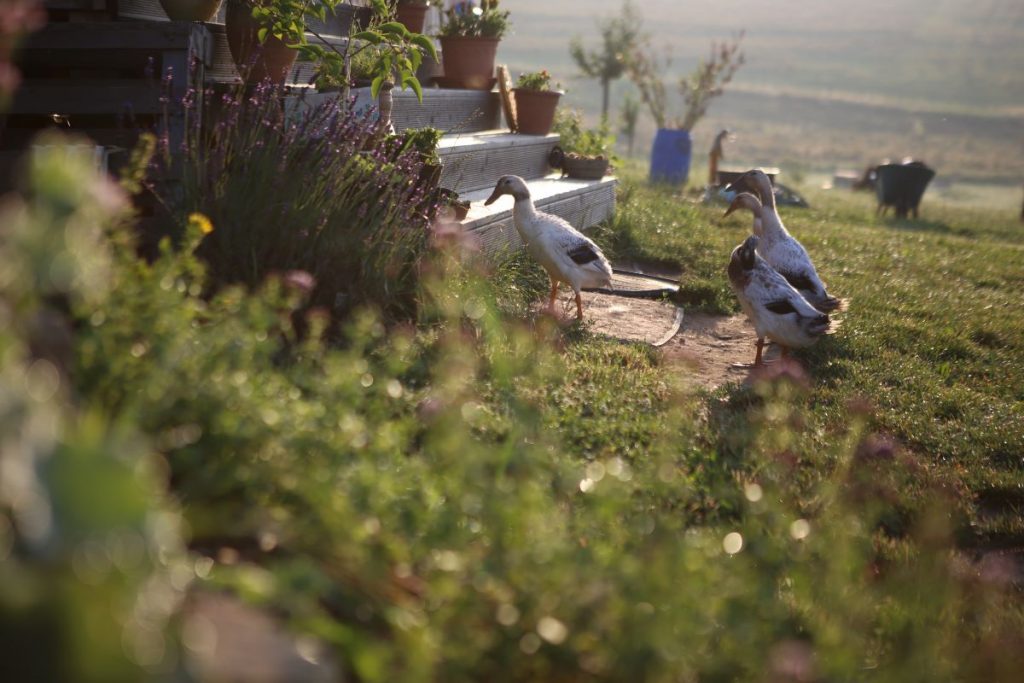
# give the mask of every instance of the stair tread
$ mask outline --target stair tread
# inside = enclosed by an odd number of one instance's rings
[[[562,179],[557,172],[544,177],[531,180],[527,183],[535,204],[542,204],[554,200],[585,193],[592,190],[610,185],[616,185],[617,179],[611,175],[599,180]],[[460,195],[461,200],[470,202],[471,206],[463,225],[471,230],[495,221],[500,220],[511,214],[513,203],[512,197],[502,197],[488,207],[483,203],[491,195],[491,189],[470,192]]]
[[[498,129],[475,132],[449,134],[442,137],[438,146],[438,152],[442,155],[454,153],[471,152],[492,148],[513,147],[528,145],[547,145],[553,141],[557,142],[559,138],[558,134],[538,135],[527,135],[512,133],[505,129]]]

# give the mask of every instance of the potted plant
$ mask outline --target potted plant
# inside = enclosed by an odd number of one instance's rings
[[[416,129],[409,129],[395,136],[398,143],[394,153],[394,160],[411,149],[415,150],[424,164],[418,177],[418,183],[424,187],[433,187],[438,184],[443,167],[437,149],[443,132],[433,127],[425,127]]]
[[[459,195],[456,191],[446,188],[439,188],[436,197],[438,216],[442,219],[461,221],[465,219],[471,207],[470,202],[460,199]]]
[[[521,74],[513,91],[516,107],[517,132],[524,134],[545,135],[551,131],[558,102],[562,93],[551,88],[551,75],[545,70]]]
[[[494,69],[497,46],[508,27],[508,11],[499,9],[499,0],[484,0],[478,5],[473,2],[458,2],[444,13],[440,36],[444,76],[436,80],[443,87],[490,90],[495,82]]]
[[[173,21],[199,21],[206,22],[211,20],[217,13],[223,0],[160,0],[161,5],[169,19]]]
[[[429,0],[397,0],[394,7],[396,20],[404,25],[410,32],[417,33],[422,33],[424,26],[426,14],[429,8],[430,4]]]
[[[553,130],[560,135],[559,145],[553,149],[548,163],[554,168],[561,169],[564,177],[593,180],[602,178],[608,172],[614,139],[603,122],[599,128],[583,129],[581,112],[573,110],[559,110],[556,114]]]
[[[641,99],[647,106],[658,127],[652,149],[649,178],[653,182],[684,184],[688,177],[692,147],[691,130],[704,115],[712,99],[723,94],[725,86],[744,62],[744,56],[739,50],[742,31],[733,41],[713,45],[709,59],[701,61],[694,70],[679,81],[679,89],[683,103],[683,117],[671,118],[668,111],[666,88],[663,75],[669,71],[671,59],[657,57],[651,52],[641,49],[635,51],[629,62],[630,76],[640,92]]]
[[[317,84],[324,87],[341,86],[346,101],[353,60],[361,60],[356,63],[370,83],[372,97],[381,97],[382,115],[386,98],[390,102],[391,87],[411,88],[422,102],[422,88],[415,74],[425,56],[437,60],[437,52],[431,39],[421,34],[411,32],[399,22],[382,20],[388,18],[386,0],[373,0],[374,15],[381,19],[355,34],[340,47],[313,32],[312,42],[307,35],[307,18],[324,22],[328,12],[336,9],[342,0],[228,0],[229,3],[243,2],[252,4],[251,17],[259,24],[254,40],[264,45],[278,41],[302,55],[303,59],[317,63]]]
[[[298,55],[298,50],[289,45],[290,26],[304,26],[302,5],[296,0],[227,0],[225,18],[225,30],[231,55],[244,80],[251,83],[268,79],[277,85],[285,81]]]

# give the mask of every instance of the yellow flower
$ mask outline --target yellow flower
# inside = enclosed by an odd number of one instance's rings
[[[201,213],[195,212],[188,215],[189,227],[196,226],[204,234],[209,234],[213,232],[214,227],[210,219]]]

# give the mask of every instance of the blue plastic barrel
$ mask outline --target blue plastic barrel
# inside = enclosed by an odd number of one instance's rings
[[[688,177],[691,159],[692,143],[689,131],[680,129],[658,129],[653,142],[650,165],[650,182],[667,183],[678,185],[684,184]]]

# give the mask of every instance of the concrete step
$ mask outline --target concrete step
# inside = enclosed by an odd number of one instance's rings
[[[505,175],[517,175],[526,179],[541,178],[550,172],[547,161],[550,151],[558,142],[559,136],[555,134],[540,136],[512,134],[504,130],[493,130],[476,133],[446,135],[442,138],[438,149],[444,168],[441,179],[441,186],[463,193],[493,188],[498,179]]]
[[[564,218],[580,231],[598,224],[614,212],[617,180],[611,176],[595,181],[561,179],[557,173],[529,181],[531,195],[538,209]],[[505,195],[489,206],[482,204],[490,194],[491,188],[465,194],[461,198],[471,203],[470,211],[462,224],[465,230],[477,237],[485,253],[492,253],[505,249],[518,249],[522,243],[512,221],[513,198]]]

